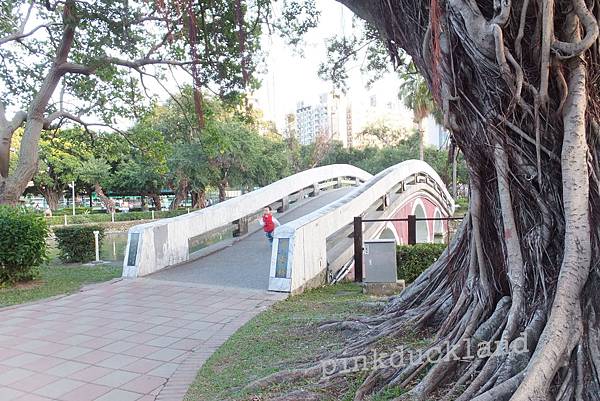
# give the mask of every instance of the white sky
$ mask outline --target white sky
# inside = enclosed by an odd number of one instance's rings
[[[305,36],[303,49],[304,57],[300,57],[294,50],[289,47],[276,35],[265,37],[263,44],[264,49],[268,54],[266,61],[267,72],[262,77],[262,87],[255,93],[255,97],[266,119],[275,121],[281,129],[285,114],[295,111],[298,102],[303,101],[309,104],[317,102],[319,95],[333,89],[332,84],[319,79],[317,72],[319,65],[326,57],[326,40],[336,34],[350,33],[353,14],[349,9],[333,0],[316,0],[317,7],[321,10],[320,25]],[[362,76],[360,70],[360,63],[364,60],[360,60],[349,68],[350,76],[348,98],[355,103],[360,103],[357,99],[367,97],[366,85],[367,77]],[[400,82],[396,75],[392,74],[375,84],[370,93],[374,93],[387,99],[396,98]],[[406,111],[408,119],[412,118],[411,112]]]
[[[264,67],[266,72],[260,76],[263,85],[254,95],[259,107],[263,111],[265,119],[275,121],[280,129],[284,127],[283,123],[285,114],[295,111],[298,102],[303,101],[309,104],[317,102],[319,95],[333,89],[332,84],[321,80],[317,73],[319,65],[326,57],[326,40],[336,34],[351,33],[353,13],[334,0],[316,0],[316,4],[321,12],[319,27],[310,31],[301,43],[303,58],[276,35],[263,38],[263,51],[267,54]],[[360,60],[349,68],[350,76],[348,97],[351,102],[357,105],[365,102],[369,98],[365,88],[367,77],[361,76],[360,63],[364,60]],[[400,82],[396,75],[392,74],[374,85],[369,94],[377,94],[378,98],[396,99]],[[158,95],[164,101],[169,97],[151,78],[147,82],[150,91]],[[177,91],[177,86],[170,76],[164,83],[170,91]],[[179,84],[190,82],[189,75],[177,73]],[[126,127],[132,122],[119,118],[117,125]],[[412,114],[406,109],[406,119],[412,119]],[[53,98],[57,99],[58,89]],[[30,24],[36,23],[34,17]]]

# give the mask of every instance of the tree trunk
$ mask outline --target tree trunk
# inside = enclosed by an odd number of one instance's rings
[[[219,197],[219,201],[222,202],[226,200],[226,190],[228,183],[226,179],[219,181],[218,185]]]
[[[41,192],[49,207],[52,212],[58,210],[59,204],[62,194],[62,189],[49,188],[45,187],[40,189],[40,193]]]
[[[203,190],[192,190],[191,193],[192,204],[192,208],[198,208],[196,209],[204,208],[206,205],[206,200],[205,191]]]
[[[151,200],[152,198],[153,207],[155,211],[160,211],[162,208],[160,195],[156,194],[150,194]]]
[[[452,158],[452,195],[455,200],[457,196],[457,165],[458,149],[455,147],[453,147]]]
[[[146,196],[142,195],[140,196],[141,202],[141,207],[142,211],[146,211],[148,210],[148,206],[146,200]]]
[[[10,155],[10,149],[11,145],[12,133],[9,133],[3,130],[0,130],[0,177],[6,179],[8,176],[9,171]]]
[[[423,128],[422,119],[420,119],[418,123],[419,146],[419,160],[424,160],[424,133],[425,135]]]
[[[180,178],[177,187],[175,191],[175,196],[169,207],[170,210],[176,210],[185,199],[186,199],[189,188],[189,180],[186,178]]]
[[[106,208],[107,212],[111,214],[115,212],[115,202],[107,196],[105,194],[100,184],[99,183],[95,183],[94,185],[94,189],[96,193],[96,194],[100,199],[105,208]]]
[[[600,399],[600,299],[597,294],[600,287],[600,139],[600,95],[596,87],[600,71],[598,3],[573,0],[563,2],[519,0],[508,1],[458,0],[338,0],[374,26],[384,38],[396,61],[401,47],[409,54],[425,78],[466,161],[471,176],[469,212],[446,252],[398,297],[394,298],[380,315],[362,322],[365,327],[337,357],[369,355],[374,347],[381,351],[398,351],[383,344],[407,331],[418,330],[434,335],[432,344],[420,350],[427,356],[437,356],[435,363],[426,357],[407,363],[369,370],[365,380],[353,392],[355,401],[361,401],[386,388],[401,388],[405,393],[393,401],[407,400],[506,401],[596,401]],[[314,368],[277,375],[278,382],[310,378]],[[339,385],[343,372],[334,371],[333,375],[313,386]]]
[[[19,161],[13,173],[8,176],[0,175],[0,204],[17,204],[21,195],[36,172],[38,165],[39,143],[42,129],[45,123],[44,113],[55,90],[66,71],[63,67],[67,61],[74,39],[76,26],[73,15],[75,4],[75,0],[66,0],[63,7],[63,28],[62,37],[58,45],[55,59],[40,88],[31,102],[26,117],[19,121],[17,127],[26,119],[25,129],[20,144]],[[6,154],[2,162],[6,163]]]

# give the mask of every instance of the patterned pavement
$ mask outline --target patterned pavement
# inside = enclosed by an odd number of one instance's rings
[[[17,401],[181,401],[202,363],[232,334],[254,316],[286,295],[263,291],[148,279],[135,279],[101,284],[72,295],[0,310],[0,401]]]

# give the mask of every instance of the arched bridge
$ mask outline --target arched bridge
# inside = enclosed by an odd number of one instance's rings
[[[410,214],[420,217],[444,217],[452,215],[454,202],[437,173],[423,161],[410,160],[391,167],[375,176],[350,165],[332,165],[311,169],[283,179],[265,187],[196,212],[132,227],[129,231],[123,271],[123,277],[148,276],[153,279],[201,283],[231,287],[248,288],[286,292],[295,292],[325,282],[332,277],[345,274],[351,266],[353,251],[353,235],[352,222],[355,215],[367,218],[403,218]],[[408,237],[406,223],[365,223],[364,238],[394,238],[397,243],[406,243]],[[256,221],[265,206],[271,206],[279,212],[276,217],[284,224],[276,229],[272,250]],[[431,242],[441,239],[446,229],[442,222],[418,222],[417,242]],[[199,250],[198,244],[216,242]],[[230,237],[226,240],[218,241],[222,236]]]

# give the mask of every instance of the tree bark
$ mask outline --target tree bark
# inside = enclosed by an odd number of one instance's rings
[[[150,194],[151,200],[152,198],[153,207],[155,211],[160,211],[162,208],[161,199],[159,194]]]
[[[192,204],[192,208],[198,208],[196,209],[204,208],[206,204],[206,200],[205,191],[203,190],[192,190],[191,193]]]
[[[226,200],[226,189],[228,185],[228,183],[226,179],[219,181],[218,185],[219,197],[219,201],[222,202]]]
[[[175,191],[175,196],[169,207],[170,210],[176,210],[180,205],[186,198],[189,190],[189,180],[186,178],[180,178],[177,187]]]
[[[49,207],[52,212],[58,210],[59,204],[62,194],[63,189],[58,189],[52,188],[44,187],[40,189],[40,190]]]
[[[14,172],[9,176],[0,176],[0,204],[17,204],[21,195],[36,172],[38,164],[39,141],[44,122],[44,115],[50,99],[54,93],[62,77],[66,72],[63,67],[67,60],[73,43],[76,25],[74,23],[76,17],[74,16],[75,0],[66,0],[63,7],[63,24],[64,28],[61,40],[58,47],[55,59],[40,88],[31,103],[26,116],[26,123],[20,145],[19,160]]]
[[[115,212],[115,202],[107,196],[105,194],[100,184],[98,182],[94,184],[94,189],[96,193],[96,194],[100,199],[105,208],[106,208],[107,212],[111,214]]]
[[[458,150],[455,146],[451,148],[453,149],[452,156],[452,195],[455,200],[457,196],[457,164]]]
[[[362,401],[383,389],[401,387],[406,393],[393,401],[437,399],[464,401],[546,401],[599,401],[600,385],[600,300],[597,295],[600,282],[600,167],[600,95],[595,87],[600,71],[598,12],[599,3],[580,0],[532,2],[528,0],[499,1],[469,0],[339,0],[372,25],[386,41],[393,60],[401,60],[399,51],[405,51],[423,74],[470,171],[470,207],[464,222],[446,252],[379,315],[363,321],[365,326],[335,358],[368,355],[373,348],[394,352],[383,344],[409,330],[423,330],[434,338],[433,344],[420,350],[427,355],[438,355],[442,362],[432,363],[425,358],[412,363],[371,370],[357,390],[349,388],[356,401]],[[311,368],[276,374],[278,380],[310,380]],[[496,340],[489,354],[467,359],[469,352]],[[313,385],[322,388],[345,374],[338,373]]]
[[[422,119],[420,119],[418,123],[418,127],[419,145],[419,160],[424,160],[424,139],[425,141],[424,134],[425,134],[423,128]]]

